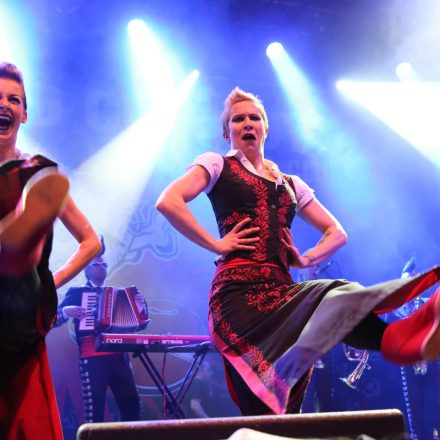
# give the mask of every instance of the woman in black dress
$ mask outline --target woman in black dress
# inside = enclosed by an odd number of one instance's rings
[[[340,341],[358,348],[381,351],[384,357],[398,363],[411,363],[421,358],[434,359],[440,355],[440,332],[438,326],[440,311],[440,294],[434,295],[424,308],[408,320],[388,325],[376,315],[399,306],[439,280],[440,272],[439,266],[410,280],[395,280],[366,288],[357,283],[340,280],[316,280],[294,283],[289,272],[290,267],[305,268],[325,261],[346,242],[346,234],[338,221],[317,199],[311,189],[299,177],[282,173],[277,165],[264,157],[264,144],[268,131],[268,120],[261,99],[236,87],[226,99],[222,116],[223,134],[231,149],[224,157],[215,153],[206,153],[196,158],[186,174],[169,185],[157,200],[157,208],[177,230],[199,245],[219,255],[210,291],[209,322],[212,340],[224,359],[230,392],[244,415],[299,412],[313,364]],[[220,239],[216,239],[198,223],[186,205],[203,191],[211,201],[219,229]],[[291,223],[296,213],[321,232],[322,237],[317,244],[302,255],[293,243],[290,231]]]

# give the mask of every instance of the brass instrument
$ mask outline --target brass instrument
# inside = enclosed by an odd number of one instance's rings
[[[339,379],[352,389],[357,389],[356,384],[361,377],[365,370],[371,368],[368,364],[369,355],[369,351],[365,349],[357,349],[353,347],[343,344],[344,353],[347,359],[351,362],[358,362],[356,368],[346,377],[342,377]]]

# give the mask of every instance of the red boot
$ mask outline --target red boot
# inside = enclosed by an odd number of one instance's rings
[[[381,351],[384,358],[398,364],[405,365],[414,363],[423,360],[434,360],[440,357],[440,289],[437,289],[426,304],[409,317],[389,324],[385,330],[381,344]]]
[[[0,223],[0,273],[7,275],[18,275],[27,271],[34,265],[38,264],[44,245],[44,240],[54,221],[63,208],[67,199],[69,187],[69,181],[54,168],[45,168],[34,175],[27,183],[24,188],[22,197],[15,210],[3,219]]]

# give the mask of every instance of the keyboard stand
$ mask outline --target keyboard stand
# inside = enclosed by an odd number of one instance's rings
[[[183,380],[176,394],[173,394],[165,382],[164,379],[157,369],[145,350],[133,353],[134,358],[138,357],[152,379],[159,392],[164,396],[166,402],[165,409],[166,418],[185,418],[185,415],[181,405],[199,369],[207,353],[212,347],[211,342],[205,342],[194,345],[194,355],[193,360],[187,371]],[[173,352],[173,346],[165,351],[165,355]],[[180,349],[182,347],[176,347]]]

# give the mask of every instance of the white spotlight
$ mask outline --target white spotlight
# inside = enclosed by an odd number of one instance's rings
[[[76,187],[75,198],[79,204],[88,213],[90,221],[100,229],[121,240],[129,219],[139,202],[160,154],[167,154],[164,148],[181,110],[187,99],[197,79],[198,71],[194,70],[174,89],[151,109],[146,112],[125,130],[83,163],[75,172],[72,177]],[[114,207],[117,203],[119,215],[115,215]],[[94,209],[98,199],[100,206],[99,210]],[[130,149],[130,154],[127,154],[127,145]]]
[[[273,42],[268,45],[266,52],[267,56],[271,59],[275,59],[279,57],[284,51],[284,49],[281,43],[277,42]]]
[[[132,35],[140,32],[144,32],[146,29],[147,28],[145,23],[142,20],[138,19],[134,19],[128,22],[127,28],[128,32]]]
[[[28,102],[33,102],[33,98],[29,99],[32,95],[33,82],[31,72],[28,66],[32,64],[29,57],[28,42],[35,38],[30,34],[32,27],[27,21],[29,20],[18,7],[12,7],[9,11],[9,6],[4,5],[5,1],[0,1],[0,62],[9,62],[14,64],[19,67],[23,74],[25,79],[28,98]],[[32,53],[35,53],[35,49],[33,49]]]
[[[437,114],[437,104],[440,100],[440,84],[421,81],[387,82],[345,82],[343,87],[338,87],[340,91],[369,110],[373,114],[381,120],[440,168],[440,158],[438,146],[438,140],[440,136]]]
[[[415,72],[412,66],[409,62],[402,62],[397,65],[397,66],[395,70],[396,75],[399,79],[403,81],[405,80],[414,79],[415,77]]]
[[[350,85],[349,81],[345,80],[339,80],[336,82],[336,86],[337,90],[341,91],[345,91]]]
[[[133,80],[139,105],[139,109],[141,113],[156,105],[161,100],[174,89],[178,68],[175,64],[173,52],[169,50],[158,34],[149,26],[143,21],[139,19],[134,19],[129,22],[127,26],[133,63],[132,64]]]

